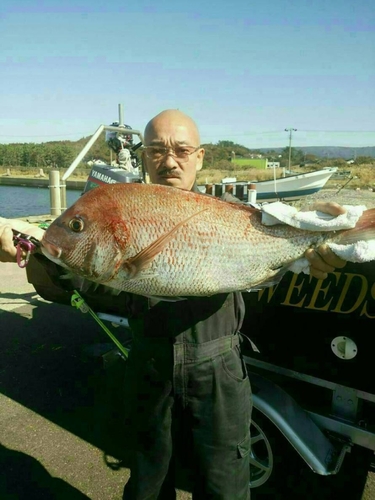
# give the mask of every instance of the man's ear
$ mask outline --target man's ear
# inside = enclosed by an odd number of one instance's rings
[[[202,169],[203,165],[203,161],[205,153],[205,151],[202,147],[201,150],[200,148],[197,155],[196,170],[196,171],[200,171]]]

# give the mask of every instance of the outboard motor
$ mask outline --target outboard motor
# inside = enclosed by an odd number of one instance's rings
[[[83,192],[84,193],[102,184],[109,184],[121,182],[143,182],[143,177],[142,173],[141,162],[135,152],[142,145],[142,141],[134,145],[132,133],[126,133],[127,130],[133,130],[129,125],[122,125],[120,128],[118,122],[114,122],[110,126],[119,127],[122,131],[106,131],[106,142],[110,148],[116,155],[116,161],[109,166],[102,162],[94,162]]]
[[[125,129],[132,130],[132,126],[124,124],[120,127],[125,130],[120,132],[106,131],[106,142],[111,149],[115,152],[117,164],[119,167],[134,173],[138,173],[139,163],[138,157],[136,156],[134,152],[136,148],[134,150],[133,138],[132,134],[127,134]],[[119,127],[119,122],[115,122],[110,125],[112,126]]]

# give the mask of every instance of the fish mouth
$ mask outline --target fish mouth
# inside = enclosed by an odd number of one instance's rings
[[[41,242],[41,248],[42,252],[44,255],[52,260],[56,261],[60,259],[62,253],[62,249],[56,245],[48,241],[43,238]]]

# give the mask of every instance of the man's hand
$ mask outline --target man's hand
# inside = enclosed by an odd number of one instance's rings
[[[322,245],[315,249],[309,249],[305,252],[305,256],[310,264],[310,274],[317,279],[324,279],[332,272],[337,268],[343,268],[346,264],[346,262],[334,254],[327,245]],[[335,216],[337,216],[346,212],[345,208],[334,202],[317,202],[309,209],[316,210]]]
[[[13,234],[10,225],[6,224],[0,224],[0,262],[16,262],[16,248],[13,243]]]
[[[16,262],[16,248],[13,243],[13,234],[12,229],[35,237],[35,238],[40,240],[43,236],[44,230],[21,220],[15,219],[7,219],[0,217],[0,262]]]

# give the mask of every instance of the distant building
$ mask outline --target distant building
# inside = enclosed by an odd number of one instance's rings
[[[280,162],[268,162],[267,160],[267,164],[266,168],[280,168]]]

